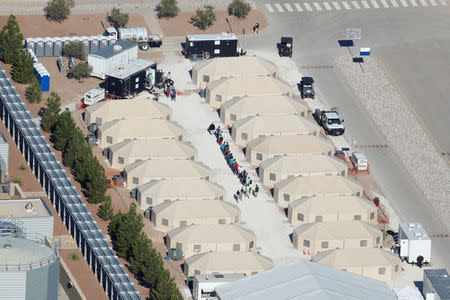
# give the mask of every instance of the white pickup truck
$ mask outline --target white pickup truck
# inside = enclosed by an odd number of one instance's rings
[[[314,113],[314,117],[316,121],[320,126],[324,128],[325,132],[329,135],[331,135],[338,136],[344,134],[345,130],[344,125],[341,123],[345,120],[341,120],[339,115],[336,110],[335,112],[334,110],[326,111],[318,109],[316,109]]]

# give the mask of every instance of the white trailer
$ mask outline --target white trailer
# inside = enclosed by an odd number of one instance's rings
[[[413,223],[401,223],[399,226],[399,233],[398,237],[400,246],[400,257],[405,259],[410,263],[430,263],[431,257],[431,240],[430,238],[420,223],[415,222]]]
[[[86,105],[92,105],[104,99],[105,99],[105,89],[103,88],[97,87],[85,93],[83,100],[83,103]]]

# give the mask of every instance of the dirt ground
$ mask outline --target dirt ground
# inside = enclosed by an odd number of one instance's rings
[[[216,22],[210,27],[203,31],[199,29],[189,22],[192,16],[196,13],[194,12],[180,12],[179,15],[171,19],[159,19],[159,22],[164,32],[167,37],[180,37],[189,34],[215,33],[224,32],[231,32],[230,26],[233,26],[233,18],[228,15],[227,11],[216,11]],[[260,31],[262,31],[268,24],[262,12],[253,8],[246,18],[242,20],[234,17],[234,32],[241,35],[245,29],[245,34],[254,34],[252,28],[258,22],[260,25]],[[230,25],[227,22],[228,18]]]
[[[42,15],[23,15],[15,16],[18,22],[21,30],[25,37],[52,37],[75,36],[86,36],[102,34],[104,31],[101,22],[107,27],[110,27],[106,20],[106,14],[85,14],[81,15],[73,14],[68,17],[68,19],[61,23],[53,22],[48,20]],[[150,32],[142,15],[130,14],[127,27],[146,27],[149,32]],[[0,25],[2,28],[8,19],[8,16],[0,16]]]

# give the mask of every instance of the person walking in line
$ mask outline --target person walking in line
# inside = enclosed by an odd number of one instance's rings
[[[215,124],[212,122],[209,126],[207,130],[208,131],[210,135],[212,135],[212,131],[216,130],[215,129]]]
[[[218,139],[219,146],[220,145],[222,145],[223,141],[223,137],[221,134]]]
[[[218,125],[214,133],[217,138],[221,133],[220,125],[219,127]]]
[[[255,199],[257,196],[259,191],[259,187],[257,183],[254,189],[254,192],[253,192]]]
[[[251,187],[248,185],[246,185],[245,188],[245,194],[248,199],[251,191]]]
[[[240,191],[238,191],[239,193],[239,200],[242,201],[243,194],[243,190],[242,187]]]
[[[239,189],[235,195],[234,193],[234,198],[238,204],[239,195],[240,191],[239,193]]]
[[[249,197],[251,195],[252,191],[251,192],[251,187],[252,186],[248,185],[246,187],[246,193],[247,191],[246,195]]]
[[[234,165],[234,170],[233,170],[235,174],[237,174],[239,165],[238,164],[236,161]]]

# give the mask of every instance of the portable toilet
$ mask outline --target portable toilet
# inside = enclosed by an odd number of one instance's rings
[[[53,57],[54,53],[53,52],[53,38],[47,37],[44,40],[44,56],[49,57]]]
[[[108,45],[108,38],[103,36],[100,38],[99,49],[99,50],[107,47]]]
[[[28,38],[26,39],[25,40],[25,44],[26,48],[31,50],[34,54],[35,52],[35,39],[33,38]]]
[[[28,54],[29,52],[32,58],[33,56],[33,63],[37,63],[38,61],[38,60],[33,50],[29,48],[27,48]]]
[[[41,63],[41,67],[38,69],[39,75],[40,80],[39,80],[41,87],[41,91],[46,92],[50,91],[49,90],[50,84],[50,75],[49,73],[43,65]]]
[[[92,53],[98,50],[99,50],[99,36],[91,36],[90,39],[91,39],[90,44],[90,49],[89,53]]]
[[[117,39],[113,36],[109,36],[108,38],[109,42],[109,45],[112,45],[116,43]]]
[[[36,57],[43,57],[45,52],[44,51],[45,47],[44,45],[44,41],[42,39],[38,39],[38,37],[35,42],[36,46],[35,47],[35,51]]]
[[[90,41],[88,37],[87,36],[84,36],[80,37],[80,38],[84,46],[85,54],[88,55],[89,53],[90,45]]]
[[[54,40],[54,44],[53,48],[54,56],[60,56],[62,55],[63,47],[63,41],[61,37],[55,37]]]

